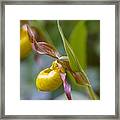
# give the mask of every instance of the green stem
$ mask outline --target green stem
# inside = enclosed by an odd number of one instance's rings
[[[88,82],[89,83],[85,85],[87,89],[87,91],[89,95],[92,100],[97,100],[98,99],[94,91],[88,78],[86,74],[82,69],[81,72],[83,74],[81,74],[84,80]]]
[[[87,91],[89,95],[92,100],[98,100],[98,99],[94,91],[88,78],[86,74],[83,70],[82,68],[81,72],[84,80],[88,82],[87,86],[86,84],[87,90]]]
[[[93,86],[87,86],[87,90],[89,95],[92,100],[97,100],[98,99],[92,87]]]
[[[70,66],[72,68],[68,68],[69,71],[72,72],[72,73],[77,71],[80,75],[78,76],[80,77],[79,80],[81,80],[83,85],[86,86],[87,86],[87,90],[89,95],[92,100],[96,100],[97,98],[93,90],[89,80],[86,74],[82,68],[77,58],[74,53],[74,52],[68,42],[64,36],[62,29],[60,25],[59,20],[57,22],[59,32],[63,41],[64,47],[68,57],[68,62],[69,60]]]

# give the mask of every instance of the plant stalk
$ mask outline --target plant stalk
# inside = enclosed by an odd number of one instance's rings
[[[98,100],[98,99],[91,85],[89,86],[87,86],[87,90],[89,95],[92,100]]]
[[[59,19],[57,22],[59,32],[63,41],[64,47],[67,54],[69,61],[68,59],[71,68],[68,68],[69,71],[73,73],[76,71],[80,74],[78,80],[83,80],[81,81],[85,84],[82,85],[86,86],[87,90],[87,91],[89,95],[92,100],[97,100],[97,96],[96,96],[94,91],[93,90],[89,80],[86,74],[82,68],[80,64],[73,51],[71,47],[68,43],[65,37],[64,36],[62,29],[59,23]],[[75,78],[76,79],[78,76],[75,77]]]

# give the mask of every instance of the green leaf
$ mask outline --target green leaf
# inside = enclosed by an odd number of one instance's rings
[[[63,41],[64,47],[68,57],[70,64],[71,67],[73,71],[81,71],[81,67],[72,49],[70,45],[64,36],[63,32],[59,23],[59,21],[57,21],[58,28],[62,39]]]
[[[79,22],[78,22],[76,26],[74,28],[69,38],[70,44],[73,49],[74,52],[82,68],[85,70],[87,65],[86,62],[86,56],[87,58],[86,54],[87,40],[87,30],[85,25],[85,21],[81,21]]]
[[[89,82],[89,81],[87,77],[80,64],[77,58],[74,53],[74,52],[71,47],[70,45],[64,36],[63,32],[59,23],[59,21],[57,21],[58,28],[62,39],[63,41],[64,47],[68,57],[69,62],[71,69],[72,69],[71,74],[74,74],[74,77],[77,78],[78,78],[78,76],[80,77],[81,75],[82,77],[81,81],[80,82],[79,80],[80,84],[85,84],[85,82],[88,86]],[[80,74],[78,75],[76,74]]]
[[[78,84],[80,84],[86,86],[87,89],[88,87],[87,91],[88,89],[89,96],[92,97],[90,98],[94,100],[97,99],[95,94],[93,90],[91,85],[90,84],[89,80],[86,74],[81,67],[78,60],[73,51],[70,45],[64,36],[64,35],[62,31],[61,27],[59,23],[59,21],[57,21],[58,28],[62,39],[63,41],[64,47],[67,54],[69,60],[70,66],[72,69],[72,71],[70,71],[72,76],[76,79],[76,83],[78,79]]]

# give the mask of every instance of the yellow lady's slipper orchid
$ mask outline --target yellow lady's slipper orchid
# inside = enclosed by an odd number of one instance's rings
[[[29,53],[31,52],[32,48],[29,38],[27,31],[25,29],[21,28],[20,31],[20,58],[22,59],[28,56]]]
[[[47,68],[39,73],[36,80],[36,86],[38,90],[45,91],[51,91],[55,90],[60,87],[60,86],[62,83],[62,81],[60,75],[60,70],[57,65],[57,64],[56,60],[55,62],[53,62],[52,66],[49,68]]]

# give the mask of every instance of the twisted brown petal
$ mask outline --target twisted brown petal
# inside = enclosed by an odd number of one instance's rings
[[[66,73],[60,73],[61,78],[63,82],[63,85],[65,93],[68,99],[68,100],[72,100],[71,93],[71,86],[67,83],[66,78]]]
[[[32,46],[33,50],[34,50],[38,53],[42,55],[48,55],[55,58],[59,58],[60,56],[59,52],[56,50],[55,49],[54,47],[53,47],[49,44],[45,42],[36,42],[36,41],[32,43]]]
[[[35,31],[27,24],[25,24],[24,27],[27,31],[29,36],[30,40],[31,41],[33,50],[42,55],[49,55],[50,56],[58,59],[60,56],[59,52],[51,45],[49,43],[45,42],[38,42],[37,40],[38,36],[37,38]]]
[[[59,60],[57,61],[61,64],[62,64],[63,67],[67,69],[66,70],[70,72],[70,73],[74,78],[78,84],[83,85],[88,85],[89,83],[86,79],[86,78],[83,73],[79,72],[74,72],[71,68],[68,60],[63,61]]]

